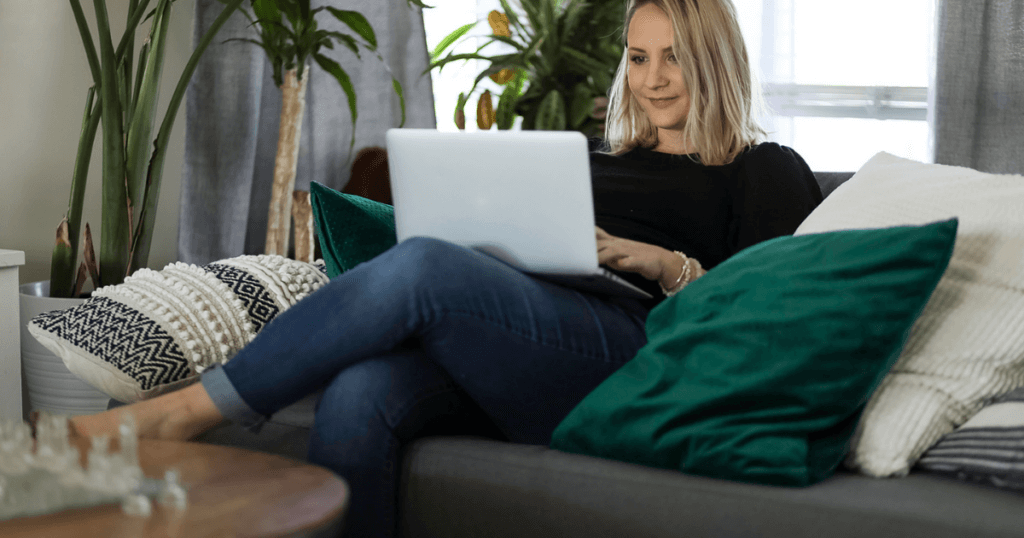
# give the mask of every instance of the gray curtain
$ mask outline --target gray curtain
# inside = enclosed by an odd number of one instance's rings
[[[198,66],[187,95],[185,159],[183,171],[178,246],[179,261],[202,264],[243,254],[261,254],[264,247],[267,215],[277,143],[281,96],[272,79],[272,70],[261,48],[245,42],[224,40],[237,37],[256,37],[245,16],[237,12],[218,34]],[[366,16],[376,32],[378,48],[388,67],[403,86],[407,113],[406,127],[435,128],[431,79],[421,74],[429,64],[421,10],[410,6],[406,0],[313,0],[314,7],[327,4],[340,9],[356,10]],[[307,191],[311,179],[340,191],[348,182],[351,164],[348,151],[352,129],[346,96],[335,79],[313,64],[310,73],[295,189]],[[363,52],[361,61],[341,45],[324,52],[340,63],[352,79],[358,98],[355,153],[364,146],[384,146],[386,129],[399,126],[401,115],[399,101],[392,90],[391,75],[373,53]],[[195,42],[223,9],[218,0],[195,0]],[[352,32],[324,11],[317,18],[322,29]]]
[[[936,80],[934,86],[934,149],[936,163],[964,166],[991,173],[1024,173],[1024,0],[940,0],[938,18],[938,38]]]

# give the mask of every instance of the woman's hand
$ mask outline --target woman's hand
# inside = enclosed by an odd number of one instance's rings
[[[612,236],[600,228],[595,226],[599,264],[603,264],[615,270],[638,273],[648,280],[659,280],[666,267],[674,261],[678,260],[676,273],[681,272],[677,269],[681,264],[681,259],[662,247]]]

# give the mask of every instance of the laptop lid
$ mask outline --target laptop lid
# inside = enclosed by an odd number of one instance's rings
[[[465,132],[446,133],[431,129],[391,129],[386,133],[389,167],[398,242],[414,236],[434,237],[484,252],[526,272],[557,274],[588,274],[598,270],[594,213],[587,141],[580,132],[529,131]]]

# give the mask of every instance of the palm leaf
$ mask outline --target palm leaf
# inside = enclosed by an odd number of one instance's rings
[[[352,125],[352,136],[349,148],[349,158],[351,154],[355,141],[355,129],[358,112],[357,107],[356,92],[348,75],[337,62],[321,54],[315,54],[314,57],[319,66],[333,76],[339,83],[346,94],[351,115]]]
[[[609,69],[608,65],[597,60],[586,54],[571,47],[563,47],[561,51],[569,60],[568,65],[572,66],[572,70],[584,74],[590,74],[596,72],[603,72]]]
[[[462,26],[443,38],[434,49],[430,56],[430,61],[434,63],[446,49],[476,26],[476,22]]]
[[[543,21],[540,7],[537,2],[544,0],[521,0],[520,3],[527,18],[528,25],[533,31],[533,36],[542,33],[545,27]]]
[[[519,32],[513,32],[513,35],[519,34],[525,37],[529,35],[529,31],[520,20],[518,16],[509,4],[507,0],[499,0],[504,13],[508,18],[511,25]]]
[[[527,49],[524,45],[510,38],[504,36],[492,35],[486,36],[491,40],[486,44],[490,44],[494,42],[501,42],[510,45],[518,51],[523,52]]]
[[[255,16],[262,22],[281,22],[281,13],[275,0],[252,0],[252,5]]]
[[[397,79],[393,78],[393,87],[400,100],[401,114],[401,121],[399,127],[403,127],[406,120],[406,107],[404,99],[404,95],[402,87],[400,83]]]
[[[564,22],[561,31],[561,42],[567,42],[571,38],[579,23],[582,15],[586,12],[587,5],[586,0],[570,0],[564,12]]]
[[[341,10],[331,7],[327,7],[328,11],[340,21],[347,25],[368,43],[371,50],[376,50],[377,46],[377,42],[375,34],[367,19],[361,14],[354,11]]]

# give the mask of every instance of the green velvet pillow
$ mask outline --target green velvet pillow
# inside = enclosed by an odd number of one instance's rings
[[[551,448],[718,478],[775,485],[805,486],[827,478],[841,463],[865,403],[899,356],[912,327],[944,273],[953,250],[958,222],[954,219],[926,225],[781,237],[747,248],[651,311],[645,324],[649,343],[631,360],[588,395],[553,432]]]
[[[363,262],[370,260],[395,245],[397,241],[392,206],[355,195],[341,193],[316,182],[311,182],[310,191],[316,231],[329,277],[333,278]]]

